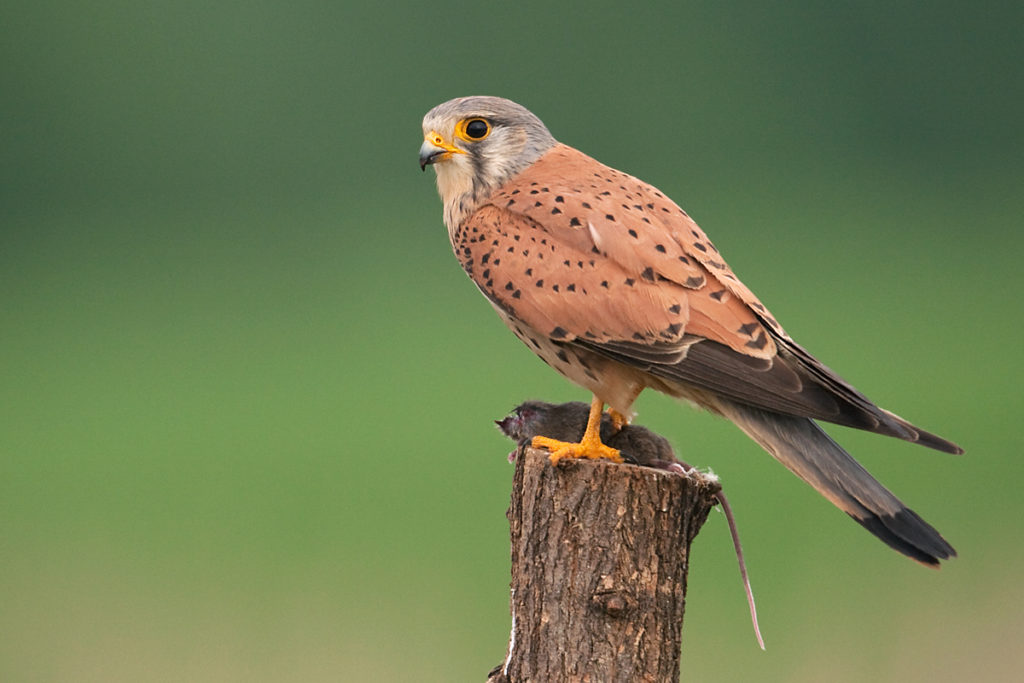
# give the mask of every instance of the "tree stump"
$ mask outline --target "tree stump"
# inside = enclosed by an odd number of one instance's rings
[[[487,683],[574,682],[666,682],[679,680],[680,648],[690,546],[715,502],[718,484],[695,473],[686,475],[602,460],[564,460],[552,467],[546,451],[523,448],[517,458],[510,508],[512,574],[511,587],[512,628],[506,660],[492,671]]]

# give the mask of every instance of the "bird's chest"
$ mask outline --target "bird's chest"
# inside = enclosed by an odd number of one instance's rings
[[[499,304],[512,312],[543,292],[553,299],[578,291],[573,278],[579,273],[571,273],[568,264],[578,264],[577,270],[584,268],[584,262],[575,256],[575,250],[565,246],[535,223],[486,206],[465,222],[449,230],[450,241],[455,255],[465,271],[492,303]],[[591,260],[587,268],[592,268],[595,263]],[[559,266],[558,272],[552,269]]]
[[[454,253],[460,264],[470,277],[474,277],[476,266],[483,255],[488,253],[486,246],[489,236],[481,227],[473,225],[457,225],[449,230],[450,242]],[[490,255],[487,260],[491,259],[494,255]]]

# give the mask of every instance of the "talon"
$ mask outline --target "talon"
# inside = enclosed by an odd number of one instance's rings
[[[600,424],[603,413],[604,403],[595,396],[592,402],[586,430],[580,443],[566,442],[542,436],[533,437],[532,444],[533,448],[545,448],[551,452],[550,461],[552,465],[556,465],[562,458],[584,458],[595,459],[602,458],[611,460],[617,463],[623,462],[623,458],[618,450],[605,445],[600,441]]]
[[[563,458],[609,459],[619,464],[624,461],[619,451],[603,444],[599,440],[595,443],[587,443],[586,439],[578,443],[566,442],[537,435],[532,441],[533,448],[544,448],[551,452],[549,458],[552,465],[556,465]]]

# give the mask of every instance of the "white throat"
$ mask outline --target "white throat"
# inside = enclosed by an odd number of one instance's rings
[[[474,176],[472,164],[460,158],[453,158],[441,162],[434,165],[436,176],[438,191],[444,206],[444,222],[451,235],[464,218],[476,209],[478,202],[474,194]]]

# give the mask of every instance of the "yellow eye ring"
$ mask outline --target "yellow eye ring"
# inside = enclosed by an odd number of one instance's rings
[[[472,142],[477,142],[487,138],[492,129],[491,123],[486,119],[477,117],[462,120],[457,124],[455,132],[458,137],[464,140]]]

